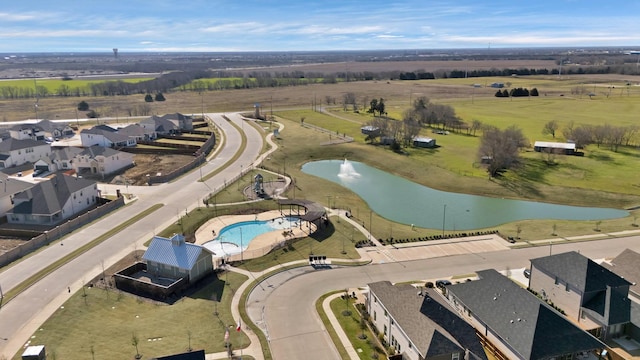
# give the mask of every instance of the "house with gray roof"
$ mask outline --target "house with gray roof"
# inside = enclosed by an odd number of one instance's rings
[[[13,197],[17,194],[30,188],[35,185],[28,182],[22,181],[14,177],[10,177],[6,174],[0,172],[0,216],[4,216],[9,210],[13,208]]]
[[[193,130],[192,117],[190,116],[179,113],[175,113],[171,114],[166,114],[162,116],[162,118],[170,121],[177,125],[181,131],[189,131]]]
[[[84,149],[73,158],[73,167],[78,174],[83,174],[98,175],[102,176],[109,175],[128,168],[134,166],[134,154],[116,150],[112,148],[95,145]]]
[[[1,142],[0,143],[0,168],[6,168],[23,165],[29,163],[33,163],[42,158],[48,157],[51,152],[51,146],[43,141],[38,141],[30,139],[19,140],[14,138],[10,138]]]
[[[118,133],[134,138],[136,142],[145,141],[149,141],[157,139],[157,134],[155,131],[155,129],[145,128],[139,124],[131,124],[123,128],[118,129]]]
[[[606,348],[605,344],[592,335],[579,328],[548,304],[495,270],[491,269],[477,272],[478,280],[471,281],[447,286],[447,294],[450,304],[488,341],[492,344],[508,359],[577,359],[582,354]]]
[[[444,360],[457,359],[487,359],[486,355],[473,327],[457,315],[451,307],[435,289],[419,289],[409,284],[401,284],[393,285],[387,281],[383,281],[368,284],[369,292],[366,299],[367,310],[373,323],[386,340],[404,359],[411,360],[440,359]]]
[[[55,225],[67,219],[84,212],[88,209],[97,205],[99,195],[96,182],[85,179],[59,174],[40,182],[30,188],[13,195],[14,207],[7,212],[8,223],[42,225]]]
[[[74,136],[75,132],[66,122],[55,122],[48,120],[41,120],[36,124],[44,131],[45,137],[56,139]]]
[[[148,273],[157,277],[163,277],[175,279],[186,279],[190,284],[207,275],[213,271],[213,263],[212,252],[202,246],[186,242],[183,234],[175,234],[170,238],[166,238],[158,236],[154,236],[148,248],[145,252],[142,258],[146,263]]]
[[[630,282],[590,259],[573,251],[539,258],[531,260],[531,273],[529,281],[529,288],[564,311],[584,329],[588,330],[600,338],[607,339],[624,335],[624,326],[630,322],[630,301],[628,297]]]
[[[74,160],[76,156],[83,152],[83,149],[76,147],[67,146],[59,148],[52,148],[50,159],[53,166],[48,170],[52,172],[68,170],[75,169],[74,164]]]
[[[81,141],[83,147],[89,147],[94,145],[98,145],[104,147],[131,147],[137,144],[135,139],[126,135],[120,134],[114,129],[104,125],[102,126],[96,126],[90,129],[85,129],[80,132]]]
[[[178,124],[175,123],[168,119],[154,115],[149,118],[142,120],[139,124],[145,129],[149,131],[154,131],[158,135],[163,135],[180,134],[181,130]]]
[[[28,139],[36,141],[44,141],[46,136],[45,132],[43,128],[37,124],[31,123],[21,123],[13,126],[9,128],[9,132],[11,137],[17,140],[24,140]]]
[[[631,283],[629,290],[629,297],[638,302],[640,302],[640,287],[638,284],[640,281],[640,254],[630,249],[625,249],[624,251],[610,261],[608,262],[603,262],[601,265],[623,278]]]

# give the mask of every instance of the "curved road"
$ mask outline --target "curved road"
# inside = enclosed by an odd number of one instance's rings
[[[76,249],[154,205],[162,202],[164,206],[59,268],[20,294],[0,309],[0,358],[11,358],[46,319],[68,298],[67,287],[75,291],[84,283],[100,274],[103,268],[107,268],[135,249],[143,249],[142,244],[160,230],[174,222],[187,211],[202,204],[202,199],[215,189],[221,188],[255,160],[262,150],[263,135],[249,124],[244,125],[239,114],[225,114],[229,119],[245,132],[247,137],[246,148],[238,159],[206,182],[200,182],[200,171],[193,171],[170,183],[140,189],[138,200],[91,224],[73,232],[61,241],[56,242],[25,258],[0,272],[0,286],[5,293],[37,272]],[[224,148],[210,161],[202,167],[202,174],[206,174],[219,168],[240,151],[241,133],[219,114],[207,114],[225,134],[226,140]],[[130,186],[129,192],[136,191]]]
[[[529,259],[549,255],[549,247],[543,246],[532,248],[516,249],[485,253],[471,254],[412,261],[314,271],[309,267],[285,271],[267,279],[264,283],[253,290],[247,302],[247,310],[254,322],[266,327],[271,350],[274,359],[309,359],[313,360],[340,359],[336,349],[316,312],[315,303],[319,297],[331,291],[364,286],[368,283],[383,280],[394,282],[443,278],[458,274],[466,274],[485,269],[523,268],[529,265]],[[617,256],[626,247],[640,252],[640,236],[577,243],[553,244],[553,253],[557,253],[575,250],[593,259]]]

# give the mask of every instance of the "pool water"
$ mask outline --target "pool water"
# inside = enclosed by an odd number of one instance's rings
[[[229,255],[239,253],[246,248],[251,241],[258,236],[269,232],[297,227],[300,225],[300,220],[295,217],[284,217],[270,220],[261,221],[257,220],[240,222],[228,225],[223,228],[218,235],[215,240],[205,243],[204,246],[218,255]]]

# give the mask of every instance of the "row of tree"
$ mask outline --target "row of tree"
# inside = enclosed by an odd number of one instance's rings
[[[533,88],[530,92],[528,89],[524,88],[514,88],[510,90],[505,89],[501,91],[499,90],[496,92],[495,97],[522,97],[535,96],[539,96],[539,92],[538,92],[537,88]]]

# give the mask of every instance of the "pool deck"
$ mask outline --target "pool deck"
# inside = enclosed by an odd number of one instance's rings
[[[289,215],[276,210],[253,215],[227,215],[218,217],[211,219],[199,228],[195,233],[195,243],[201,245],[214,239],[224,227],[236,223],[246,221],[267,221]],[[284,235],[284,230],[279,230],[270,232],[257,236],[248,244],[247,248],[244,252],[244,258],[258,257],[264,255],[274,247],[286,240],[308,236],[309,232],[306,222],[303,222],[302,228],[291,228],[292,234],[287,236]],[[312,223],[311,233],[316,229]]]

